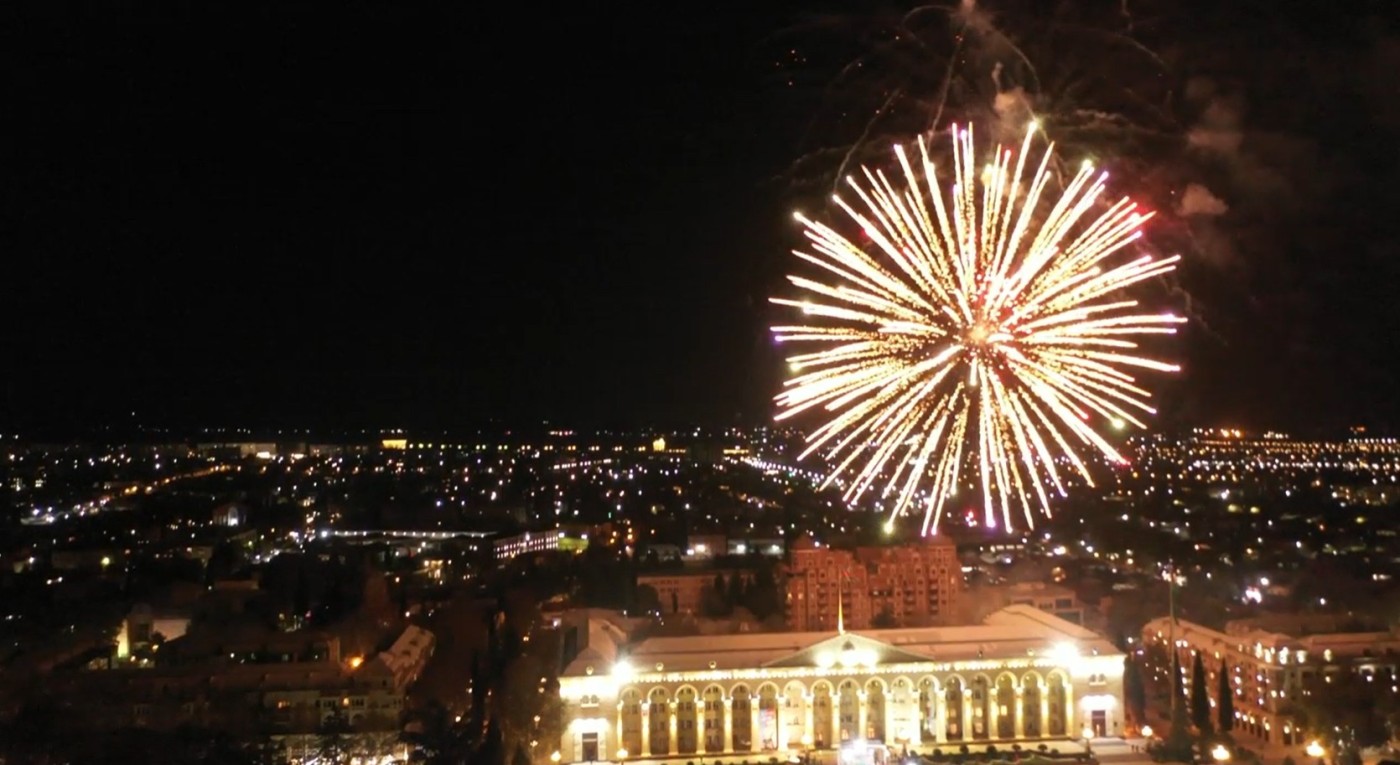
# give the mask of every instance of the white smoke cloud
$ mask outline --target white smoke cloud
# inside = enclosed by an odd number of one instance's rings
[[[1212,217],[1222,215],[1229,210],[1229,205],[1216,196],[1206,187],[1197,183],[1189,183],[1177,207],[1177,214],[1183,216],[1191,216],[1195,215]]]
[[[1227,155],[1233,155],[1238,152],[1243,138],[1242,125],[1242,106],[1236,99],[1216,98],[1209,103],[1197,125],[1190,129],[1187,136],[1188,143],[1195,148]]]
[[[1205,102],[1216,94],[1217,88],[1213,80],[1205,77],[1192,77],[1187,82],[1185,88],[1185,98],[1194,104]]]
[[[1022,129],[1032,113],[1026,91],[1020,86],[1015,86],[1009,90],[998,92],[995,96],[993,104],[994,111],[1003,122],[1013,121]]]

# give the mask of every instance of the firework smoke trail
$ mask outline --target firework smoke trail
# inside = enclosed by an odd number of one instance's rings
[[[880,171],[862,170],[862,180],[846,179],[854,198],[834,200],[871,243],[862,247],[830,226],[798,214],[810,246],[794,255],[825,273],[826,280],[788,276],[803,298],[773,298],[773,303],[800,311],[804,323],[773,327],[777,341],[814,348],[787,358],[792,375],[777,398],[780,420],[819,412],[824,421],[810,433],[802,459],[821,451],[831,467],[824,486],[841,481],[847,503],[873,492],[892,502],[891,519],[922,505],[924,535],[937,529],[947,501],[961,490],[969,470],[979,491],[984,524],[1010,529],[1014,510],[1033,528],[1035,510],[1050,514],[1050,491],[1063,496],[1068,470],[1093,483],[1084,452],[1096,452],[1118,463],[1124,459],[1098,431],[1103,425],[1146,427],[1140,417],[1154,413],[1131,370],[1176,371],[1178,367],[1140,355],[1135,337],[1173,333],[1184,320],[1171,314],[1140,313],[1123,289],[1174,270],[1178,257],[1115,258],[1137,239],[1150,216],[1126,199],[1101,206],[1107,176],[1085,162],[1057,198],[1048,193],[1053,145],[1028,167],[1035,125],[1031,124],[1017,153],[998,147],[988,165],[977,170],[971,130],[953,127],[951,184],[939,177],[923,139],[914,158],[896,146],[902,186]]]
[[[923,138],[932,141],[946,134],[949,121],[981,124],[996,141],[1015,142],[1026,120],[1037,119],[1074,153],[1149,163],[1178,147],[1181,128],[1173,112],[1167,65],[1154,51],[1127,31],[1137,22],[1119,0],[1069,14],[1033,3],[999,2],[996,7],[974,0],[955,0],[941,4],[920,4],[896,14],[845,17],[855,33],[868,38],[861,53],[841,67],[821,91],[824,105],[803,134],[804,151],[789,170],[787,180],[802,185],[828,185],[837,192],[848,169],[878,163],[886,145]],[[1071,176],[1076,168],[1057,168]],[[1101,73],[1086,79],[1083,71]]]

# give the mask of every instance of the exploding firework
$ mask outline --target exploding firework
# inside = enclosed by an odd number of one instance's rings
[[[998,147],[994,159],[978,172],[971,129],[953,129],[951,187],[944,191],[924,141],[918,143],[918,169],[900,146],[894,149],[904,178],[900,189],[882,171],[863,170],[864,183],[847,178],[858,205],[836,196],[834,201],[861,230],[865,244],[798,214],[811,248],[794,254],[826,273],[824,281],[794,275],[787,278],[805,297],[772,301],[801,311],[803,323],[772,328],[778,341],[816,348],[787,359],[792,375],[777,398],[780,420],[816,410],[827,419],[810,433],[803,458],[822,451],[830,464],[826,485],[840,481],[851,504],[871,492],[893,503],[892,518],[923,504],[923,534],[936,530],[947,502],[968,480],[979,489],[985,525],[1011,528],[1013,510],[1034,526],[1033,511],[1050,512],[1050,490],[1062,495],[1070,472],[1093,484],[1085,456],[1095,451],[1120,464],[1124,459],[1099,430],[1104,427],[1144,426],[1148,395],[1129,370],[1175,371],[1178,367],[1140,355],[1138,336],[1173,333],[1183,319],[1169,314],[1140,313],[1124,288],[1171,271],[1179,258],[1115,258],[1141,235],[1141,227],[1151,216],[1126,199],[1103,205],[1106,177],[1086,162],[1055,199],[1048,191],[1053,143],[1027,178],[1027,159],[1036,130],[1032,123],[1017,153]]]

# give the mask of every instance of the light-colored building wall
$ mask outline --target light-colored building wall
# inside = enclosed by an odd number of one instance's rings
[[[664,614],[700,614],[705,592],[713,588],[716,575],[723,575],[727,588],[730,578],[736,575],[743,577],[751,577],[751,572],[731,570],[709,570],[709,571],[689,573],[682,572],[640,575],[636,578],[638,586],[649,586],[655,589]]]
[[[1291,700],[1315,683],[1328,681],[1328,676],[1346,672],[1395,677],[1400,658],[1400,635],[1393,632],[1333,632],[1309,634],[1302,637],[1264,630],[1248,620],[1228,623],[1224,632],[1179,619],[1173,624],[1167,616],[1146,623],[1142,634],[1143,644],[1170,650],[1174,641],[1184,688],[1190,689],[1190,675],[1197,652],[1201,655],[1212,710],[1218,708],[1219,673],[1223,670],[1230,675],[1236,730],[1274,744],[1295,745],[1305,742],[1307,733],[1286,712]],[[1158,682],[1166,682],[1168,667],[1154,666],[1147,668]],[[1295,624],[1300,632],[1309,626],[1300,622]]]
[[[786,757],[802,752],[828,750],[854,740],[878,741],[892,748],[996,744],[1061,739],[1119,735],[1123,729],[1122,688],[1123,655],[1099,635],[1022,605],[996,612],[981,626],[812,633],[783,633],[651,639],[628,645],[620,629],[588,629],[589,644],[561,674],[560,693],[567,707],[560,750],[562,762],[735,755]]]
[[[497,562],[503,562],[520,555],[559,549],[559,543],[564,533],[556,530],[537,532],[525,532],[521,534],[494,540],[493,547]]]

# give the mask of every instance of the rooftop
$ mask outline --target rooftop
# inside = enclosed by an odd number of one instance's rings
[[[817,663],[817,654],[850,646],[878,654],[880,663],[898,663],[1013,658],[1041,655],[1069,642],[1083,653],[1110,655],[1121,653],[1109,641],[1096,633],[1029,606],[1015,605],[991,613],[981,625],[836,632],[793,632],[651,638],[626,647],[621,630],[591,631],[589,648],[567,666],[564,675],[584,675],[591,666],[596,671],[604,671],[613,655],[625,656],[637,670],[647,671],[659,664],[667,671],[749,668],[784,664]],[[606,648],[592,645],[594,638],[602,638],[611,642]]]

